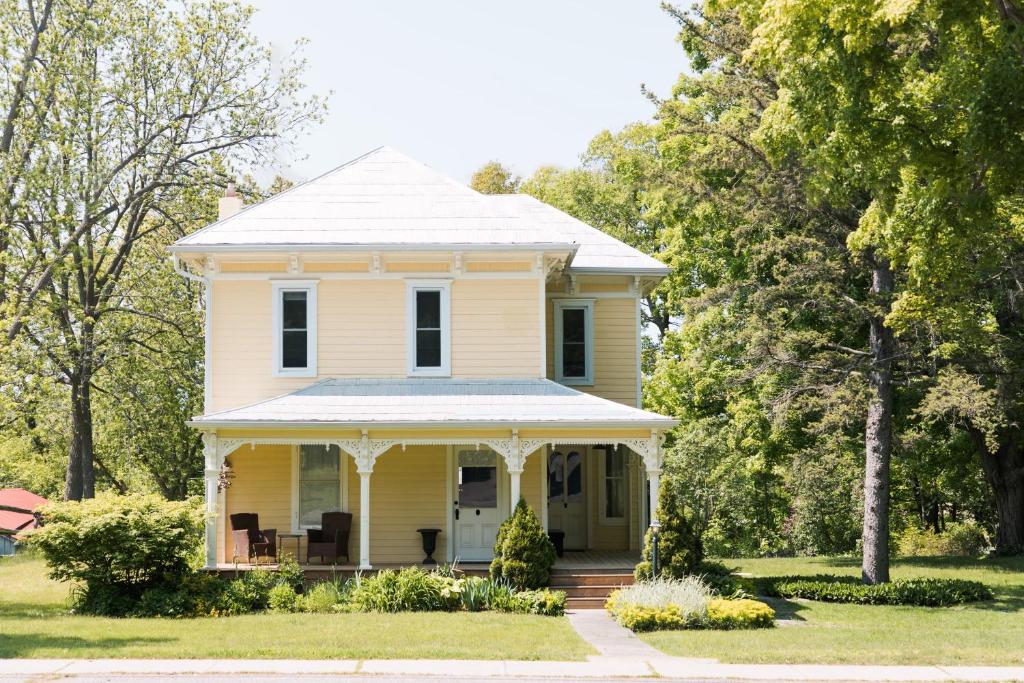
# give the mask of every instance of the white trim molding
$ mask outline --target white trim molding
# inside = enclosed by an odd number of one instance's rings
[[[271,280],[273,313],[272,318],[272,335],[273,341],[272,374],[276,377],[317,377],[317,319],[318,315],[317,294],[318,280],[282,280]],[[306,296],[306,366],[301,368],[285,368],[282,363],[283,345],[282,341],[283,327],[283,296],[284,292],[304,292]]]
[[[406,341],[407,375],[414,376],[447,377],[451,375],[451,278],[439,279],[406,279]],[[440,367],[418,367],[416,363],[417,312],[416,307],[416,294],[421,291],[438,291],[440,300],[440,342],[441,348]]]
[[[570,299],[553,299],[553,325],[554,369],[555,381],[567,385],[579,385],[588,386],[593,385],[595,380],[594,359],[594,308],[595,300],[591,298],[574,298]],[[585,372],[583,376],[575,377],[566,377],[563,373],[563,313],[567,310],[584,310],[584,354]]]

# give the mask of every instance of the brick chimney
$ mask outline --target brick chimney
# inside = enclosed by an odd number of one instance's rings
[[[233,182],[229,182],[227,186],[224,196],[218,200],[218,220],[223,220],[232,216],[239,212],[243,207],[243,200],[238,194]]]

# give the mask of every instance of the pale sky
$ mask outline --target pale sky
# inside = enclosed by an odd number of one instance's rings
[[[603,129],[617,129],[632,121],[650,119],[654,109],[640,92],[641,84],[665,96],[686,64],[682,49],[675,41],[677,26],[655,0],[520,0],[499,3],[491,0],[291,0],[249,0],[257,9],[253,30],[264,40],[285,51],[298,37],[307,37],[308,83],[312,93],[332,93],[326,121],[299,141],[301,151],[307,158],[279,170],[293,180],[305,180],[385,143],[463,182],[485,161],[498,159],[523,176],[546,164],[573,166],[591,138]]]

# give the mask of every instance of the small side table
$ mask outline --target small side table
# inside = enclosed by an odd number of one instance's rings
[[[281,550],[283,553],[283,541],[287,539],[294,539],[296,549],[294,557],[295,557],[296,561],[301,563],[300,557],[301,547],[301,541],[305,536],[305,534],[295,533],[284,533],[278,534],[278,538],[282,541],[281,546]]]
[[[427,528],[421,528],[416,531],[422,535],[422,544],[423,550],[426,556],[422,564],[429,565],[435,565],[438,563],[431,557],[436,549],[436,543],[438,534],[442,531],[441,529]]]

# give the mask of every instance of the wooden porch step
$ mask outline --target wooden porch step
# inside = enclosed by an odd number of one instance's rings
[[[564,586],[552,587],[553,590],[559,590],[566,593],[567,598],[586,597],[594,597],[607,598],[613,592],[619,589],[622,586],[614,585],[587,585],[583,586]]]
[[[626,573],[587,573],[573,574],[558,574],[552,573],[549,580],[549,586],[561,589],[568,587],[601,586],[617,588],[621,586],[631,585],[635,582],[633,575]]]
[[[566,609],[603,609],[606,601],[606,597],[576,597],[566,599]]]

